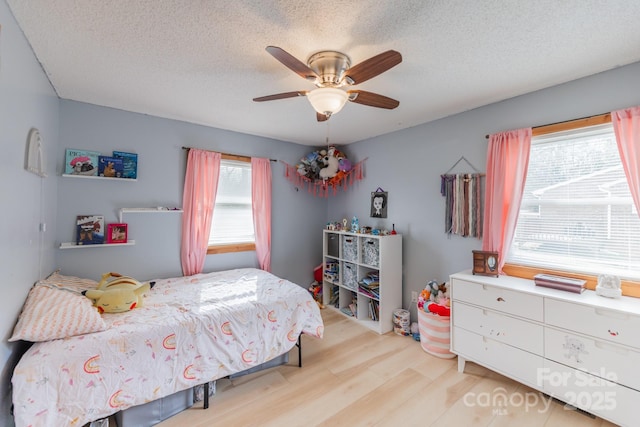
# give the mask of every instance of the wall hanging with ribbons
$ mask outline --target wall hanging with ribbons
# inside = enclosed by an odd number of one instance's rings
[[[450,235],[455,234],[465,237],[471,237],[482,238],[482,178],[486,175],[474,167],[463,155],[446,173],[441,175],[441,194],[446,198],[445,221],[445,232]],[[449,173],[462,161],[466,162],[473,169],[474,173],[461,173],[453,174]]]

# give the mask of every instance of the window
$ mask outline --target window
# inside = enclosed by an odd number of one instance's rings
[[[612,126],[608,124],[585,127],[533,137],[526,182],[520,212],[512,246],[506,262],[526,266],[596,275],[603,274],[614,274],[622,278],[636,280],[640,278],[640,222],[634,205],[620,159]]]
[[[255,240],[252,209],[251,181],[251,163],[245,160],[224,158],[232,156],[223,156],[220,165],[220,174],[209,240],[209,253],[233,252],[251,250],[255,250]]]

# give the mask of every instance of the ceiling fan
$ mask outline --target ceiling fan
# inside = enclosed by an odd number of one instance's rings
[[[305,64],[281,48],[274,46],[267,46],[266,51],[283,64],[303,78],[314,84],[317,88],[310,91],[293,91],[254,98],[255,103],[302,96],[306,96],[316,111],[317,120],[320,122],[328,120],[330,116],[340,111],[347,101],[379,108],[394,109],[399,105],[399,101],[379,94],[360,90],[345,90],[341,87],[356,85],[368,80],[388,70],[401,62],[403,58],[399,52],[391,50],[376,55],[352,67],[350,58],[346,54],[335,51],[321,51],[310,56]]]

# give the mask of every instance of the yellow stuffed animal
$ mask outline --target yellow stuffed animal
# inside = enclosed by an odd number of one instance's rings
[[[125,312],[142,306],[144,293],[150,290],[155,283],[153,282],[143,284],[133,278],[115,273],[111,272],[103,275],[101,281],[96,289],[88,290],[83,292],[85,296],[93,300],[100,313],[116,313]]]

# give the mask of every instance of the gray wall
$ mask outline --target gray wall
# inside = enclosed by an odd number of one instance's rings
[[[365,178],[356,188],[329,200],[329,221],[358,216],[360,224],[391,228],[394,222],[398,232],[403,234],[404,274],[403,307],[411,309],[412,319],[417,320],[416,308],[411,303],[411,291],[420,291],[429,280],[447,281],[449,275],[457,271],[472,268],[472,250],[480,249],[481,243],[479,239],[445,235],[444,229],[444,200],[440,193],[440,175],[446,172],[463,156],[482,172],[486,171],[487,134],[530,126],[536,126],[593,115],[640,104],[640,62],[555,87],[511,99],[405,130],[349,145],[348,150],[357,160],[367,157]],[[369,218],[370,193],[379,187],[388,192],[388,216],[385,220]],[[452,172],[473,172],[471,167],[461,162]]]
[[[56,155],[58,175],[64,170],[64,148],[82,148],[109,154],[114,150],[138,152],[138,181],[59,177],[58,220],[56,230],[57,243],[73,241],[75,237],[75,217],[80,214],[103,214],[106,223],[118,221],[118,209],[125,207],[181,207],[186,155],[183,146],[207,149],[235,154],[278,159],[294,165],[310,150],[305,146],[92,105],[71,101],[60,101],[60,145]],[[125,213],[122,220],[129,224],[129,238],[136,241],[135,246],[113,246],[96,248],[57,250],[56,260],[63,273],[98,278],[105,272],[116,271],[142,280],[181,275],[180,253],[181,213]],[[297,190],[284,176],[284,164],[272,161],[272,272],[306,287],[313,280],[312,267],[321,262],[321,245],[300,242],[315,242],[326,217],[326,201]],[[254,251],[207,256],[204,272],[257,265]]]
[[[11,400],[9,384],[15,360],[22,351],[22,344],[12,344],[7,342],[30,287],[37,279],[54,269],[54,245],[57,181],[55,174],[55,153],[58,145],[59,101],[5,2],[0,0],[0,127],[0,144],[2,151],[0,158],[0,192],[2,203],[2,212],[0,216],[0,264],[2,268],[3,279],[0,285],[0,363],[2,367],[0,381],[0,425],[5,426],[13,423],[10,413]],[[43,139],[48,178],[41,178],[24,170],[27,136],[31,126],[39,129]],[[39,232],[40,222],[47,224],[47,232]]]

